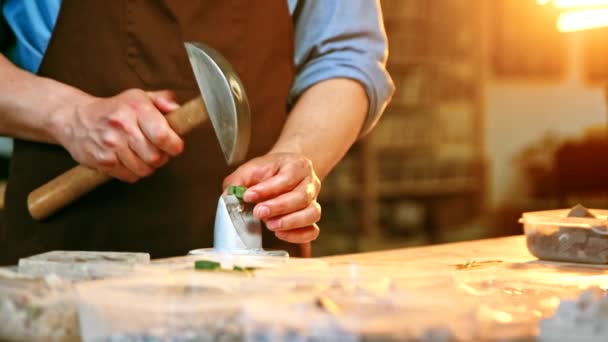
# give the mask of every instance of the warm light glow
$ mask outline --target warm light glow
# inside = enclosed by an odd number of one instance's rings
[[[578,8],[587,7],[600,6],[604,6],[608,5],[608,0],[553,0],[553,5],[558,8]],[[551,0],[542,0],[546,4]],[[539,0],[539,4],[541,1]]]
[[[560,32],[570,32],[583,30],[601,27],[608,26],[608,9],[594,9],[590,10],[586,10],[566,12],[560,14],[557,25]]]
[[[554,1],[548,0],[537,0],[538,5],[547,5],[552,2],[554,7],[559,8],[570,8],[568,9],[577,8],[591,7],[604,6],[608,6],[608,0],[552,0]]]

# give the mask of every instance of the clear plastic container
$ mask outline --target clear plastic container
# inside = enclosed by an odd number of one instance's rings
[[[79,330],[74,292],[71,283],[61,280],[55,276],[40,278],[22,275],[6,269],[0,269],[0,341],[39,341],[66,342],[79,341]]]
[[[501,280],[490,283],[469,284],[467,292],[471,293],[470,289],[477,288],[471,300],[477,302],[475,311],[476,333],[478,339],[484,341],[532,341],[538,334],[538,324],[541,319],[548,317],[553,313],[558,304],[560,299],[572,295],[574,289],[570,289],[541,284]]]
[[[328,286],[318,286],[312,291],[274,301],[271,310],[264,303],[264,299],[255,299],[246,303],[243,315],[243,322],[246,332],[246,341],[426,341],[448,341],[471,340],[475,336],[473,322],[475,311],[470,300],[457,291],[450,276],[438,277],[429,273],[413,276],[409,273],[412,269],[393,263],[362,263],[332,262],[325,272],[319,272],[309,279]],[[408,277],[413,283],[408,285]]]
[[[42,277],[51,274],[55,274],[62,278],[74,280],[88,280],[116,276],[127,275],[133,272],[134,265],[144,265],[150,263],[150,255],[146,253],[104,252],[64,251],[53,251],[20,259],[18,269],[19,273]]]
[[[319,307],[317,296],[313,295],[304,295],[284,298],[273,306],[272,311],[266,308],[267,304],[264,299],[258,298],[244,303],[242,318],[244,341],[249,342],[264,342],[297,341],[305,342],[312,341],[360,341],[357,334],[342,327],[340,323],[339,317]]]
[[[86,341],[210,341],[222,340],[227,341],[242,340],[244,333],[240,314],[244,303],[253,298],[264,298],[265,310],[272,311],[276,303],[282,303],[286,297],[294,294],[311,293],[310,289],[298,288],[297,282],[281,281],[273,278],[244,276],[238,273],[185,271],[170,271],[163,274],[157,273],[150,275],[111,279],[77,284],[78,308],[82,338]]]
[[[245,341],[426,341],[466,341],[473,340],[472,309],[466,302],[456,297],[428,292],[394,292],[382,295],[344,293],[338,290],[287,298],[275,303],[270,311],[262,301],[251,300],[245,304],[243,312],[243,324],[245,328]]]
[[[568,217],[568,209],[555,210],[524,213],[520,221],[524,227],[528,250],[539,259],[568,262],[599,264],[608,264],[608,211],[591,209],[590,212],[596,216],[595,218],[577,217]]]
[[[77,284],[79,321],[83,341],[198,341],[233,340],[243,335],[238,321],[239,307],[239,299],[248,294],[243,282],[245,278],[230,274],[199,272],[177,273],[173,272],[162,275],[148,276],[106,280]]]
[[[550,265],[538,265],[502,263],[489,267],[462,269],[455,269],[452,274],[457,289],[466,300],[475,305],[475,325],[476,341],[534,341],[538,333],[538,324],[540,320],[552,315],[561,298],[576,296],[580,290],[573,282],[563,282],[564,278],[571,277],[572,273],[554,268]]]
[[[124,253],[68,252],[55,251],[21,259],[18,267],[0,269],[0,341],[80,341],[74,282],[102,278],[130,275],[136,272],[136,265],[142,265],[149,262],[149,255],[140,253]]]

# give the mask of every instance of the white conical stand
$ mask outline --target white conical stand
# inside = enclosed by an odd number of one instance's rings
[[[254,248],[248,248],[239,235],[235,228],[225,203],[223,197],[219,197],[214,227],[214,243],[213,248],[206,248],[193,250],[188,253],[192,255],[200,255],[214,253],[225,254],[248,255],[266,256],[289,257],[288,252],[280,250],[263,250],[262,245],[261,234],[258,247]]]

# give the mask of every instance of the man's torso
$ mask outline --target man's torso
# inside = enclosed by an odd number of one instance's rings
[[[182,102],[196,96],[198,91],[183,48],[183,41],[198,40],[216,48],[231,62],[242,79],[251,102],[253,119],[251,156],[264,154],[277,138],[286,115],[286,100],[293,77],[293,34],[288,9],[283,0],[265,0],[253,3],[235,0],[181,1],[170,0],[138,1],[95,1],[65,0],[39,72],[43,76],[53,78],[98,96],[110,96],[129,88],[158,89],[167,88],[175,91]],[[53,249],[117,250],[148,251],[154,257],[184,254],[190,248],[209,247],[212,241],[213,219],[223,178],[229,173],[210,124],[197,129],[185,138],[186,148],[183,154],[151,176],[133,185],[112,181],[91,193],[45,222],[34,222],[26,211],[26,196],[33,189],[76,164],[62,147],[16,140],[6,202],[7,228],[4,239],[16,249],[7,255],[8,259]]]

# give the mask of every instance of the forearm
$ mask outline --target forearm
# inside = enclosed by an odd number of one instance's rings
[[[332,79],[315,84],[304,92],[298,100],[290,113],[287,121],[279,139],[273,148],[271,152],[286,152],[303,154],[310,159],[319,178],[323,179],[344,155],[356,140],[367,115],[369,103],[365,90],[358,82],[348,79]]]
[[[10,136],[28,140],[50,143],[58,143],[55,133],[66,104],[75,104],[89,97],[87,94],[67,85],[50,79],[37,76],[25,71],[21,70],[0,54],[0,106],[0,135]]]

